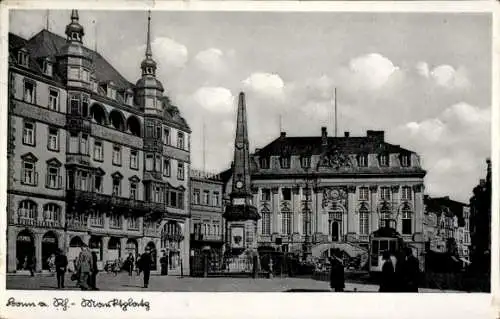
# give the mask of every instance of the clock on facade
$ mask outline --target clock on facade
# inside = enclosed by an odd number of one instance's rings
[[[243,187],[243,182],[241,181],[237,181],[236,183],[236,187],[239,189]]]

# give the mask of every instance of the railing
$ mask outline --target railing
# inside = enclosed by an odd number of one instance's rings
[[[358,238],[359,238],[359,241],[368,242],[369,240],[369,235],[360,234]]]
[[[47,220],[41,220],[29,218],[22,217],[18,217],[17,220],[17,224],[28,226],[38,227],[53,228],[58,227],[62,227],[61,223],[59,221]]]
[[[196,234],[192,234],[194,240],[201,241],[223,241],[222,234],[206,234],[194,233]]]
[[[80,230],[84,231],[88,230],[88,225],[86,221],[76,220],[69,220],[67,223],[67,228],[69,229],[76,230]]]

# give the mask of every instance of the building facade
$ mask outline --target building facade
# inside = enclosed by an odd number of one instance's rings
[[[191,235],[190,244],[192,256],[199,256],[203,250],[209,250],[212,258],[210,259],[218,260],[222,256],[223,250],[223,238],[224,225],[222,216],[223,212],[223,204],[222,200],[223,190],[223,183],[219,175],[196,170],[191,170],[190,180],[191,202],[191,226],[190,231]]]
[[[166,250],[171,254],[179,256],[176,269],[183,260],[185,269],[189,269],[189,198],[188,187],[190,163],[190,128],[180,114],[179,109],[170,102],[160,81],[156,79],[156,63],[153,59],[150,43],[150,18],[148,18],[146,55],[142,63],[137,63],[143,74],[135,85],[128,81],[99,54],[83,45],[84,27],[80,24],[77,10],[73,10],[65,32],[65,38],[44,29],[28,40],[9,33],[8,202],[7,271],[12,272],[25,269],[27,258],[36,257],[36,271],[47,269],[47,258],[59,248],[66,252],[71,261],[78,255],[80,245],[84,243],[97,252],[100,266],[110,261],[142,253],[146,246],[150,247],[156,260],[153,267],[159,267],[159,251]]]
[[[424,238],[427,244],[429,250],[441,253],[450,253],[465,260],[469,260],[471,240],[470,237],[470,209],[467,204],[452,200],[448,197],[439,197],[433,198],[429,196],[425,195],[424,200],[425,209],[424,216]]]
[[[386,142],[383,131],[368,131],[365,137],[351,137],[347,131],[343,137],[328,137],[326,128],[322,128],[320,137],[288,137],[283,133],[271,143],[255,151],[251,156],[250,162],[253,203],[257,208],[261,218],[258,223],[258,246],[273,246],[286,251],[303,253],[308,249],[313,257],[321,257],[332,248],[339,248],[351,256],[368,247],[370,234],[382,226],[389,225],[397,230],[414,249],[417,256],[421,259],[424,246],[423,231],[424,206],[423,199],[423,180],[426,173],[421,167],[419,157],[416,153]],[[233,177],[228,177],[229,184]]]

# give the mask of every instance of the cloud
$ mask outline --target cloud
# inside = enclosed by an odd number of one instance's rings
[[[426,62],[420,62],[414,67],[419,75],[427,79],[430,79],[436,85],[440,87],[444,87],[449,89],[458,88],[464,88],[469,86],[470,84],[465,68],[461,67],[457,69],[451,66],[446,64],[437,66],[431,70]]]
[[[363,55],[350,60],[348,68],[353,79],[352,80],[365,87],[372,90],[379,89],[388,83],[390,79],[399,69],[399,67],[395,66],[392,61],[378,53],[372,53]]]
[[[283,98],[284,89],[285,85],[284,82],[279,75],[275,74],[267,73],[254,73],[244,80],[243,79],[243,84],[246,89],[250,90],[255,93],[264,97],[279,98]]]
[[[224,53],[220,49],[214,48],[210,48],[203,51],[198,52],[194,58],[194,62],[197,67],[202,70],[206,72],[215,73],[219,72],[224,69]]]
[[[220,87],[202,87],[197,89],[193,96],[194,101],[200,106],[211,112],[220,113],[226,113],[231,112],[234,108],[234,104],[235,98],[231,92],[231,91],[226,88]]]
[[[164,67],[169,67],[180,68],[184,67],[188,59],[188,50],[186,46],[170,38],[166,37],[156,37],[151,44],[153,52],[153,58],[160,64]],[[141,51],[144,51],[146,47],[144,44],[141,48]]]
[[[415,68],[418,74],[425,78],[429,78],[430,74],[429,67],[427,63],[425,62],[418,62]]]

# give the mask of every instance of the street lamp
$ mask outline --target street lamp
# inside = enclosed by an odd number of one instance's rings
[[[305,181],[306,185],[305,190],[305,194],[304,211],[303,209],[304,217],[305,229],[304,246],[304,250],[303,248],[304,254],[303,259],[307,260],[307,258],[311,253],[311,246],[312,242],[311,238],[312,226],[312,212],[311,208],[312,200],[312,189],[316,188],[317,184],[317,179],[313,172],[310,172],[310,167],[306,167],[305,170],[306,176]]]

